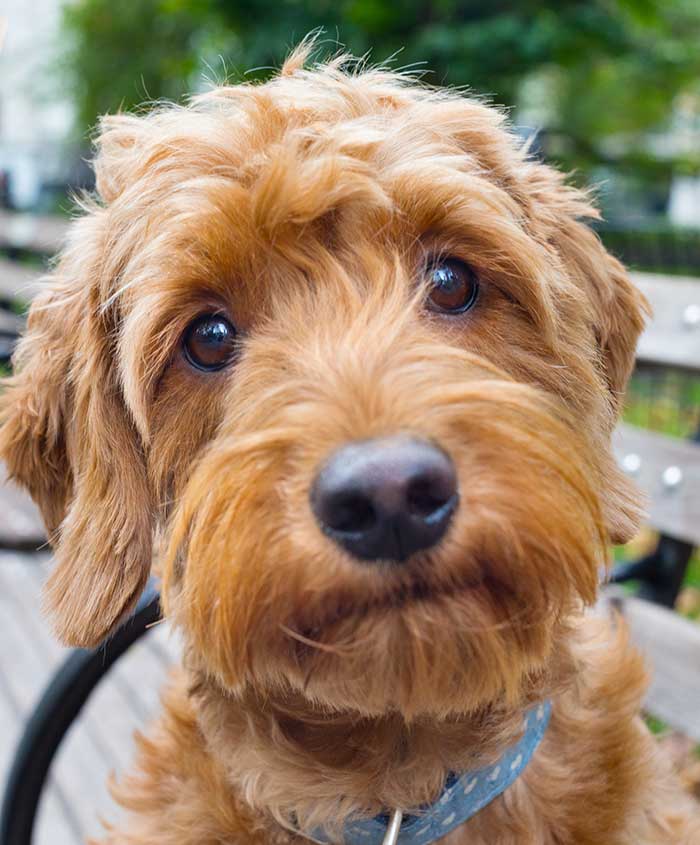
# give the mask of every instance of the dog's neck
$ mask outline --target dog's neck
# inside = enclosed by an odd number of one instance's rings
[[[439,794],[449,771],[466,771],[497,758],[500,749],[516,741],[522,726],[522,711],[514,710],[498,719],[489,719],[486,711],[480,715],[446,720],[418,719],[408,725],[398,713],[368,720],[351,713],[334,713],[310,710],[308,702],[259,697],[251,691],[233,701],[208,683],[197,689],[199,720],[211,748],[225,766],[233,783],[253,806],[272,813],[283,824],[295,817],[304,828],[340,820],[351,814],[375,815],[390,807],[412,807],[431,802]]]
[[[472,771],[495,762],[522,737],[523,717],[528,708],[562,688],[571,677],[572,663],[570,656],[558,662],[557,670],[532,685],[519,702],[509,706],[499,703],[465,715],[442,718],[423,717],[407,722],[398,712],[370,719],[356,714],[314,709],[302,695],[258,695],[252,688],[234,698],[206,679],[193,685],[200,724],[212,751],[225,768],[234,789],[255,809],[271,815],[284,825],[296,822],[307,831],[319,826],[341,825],[349,815],[373,816],[395,807],[413,808],[432,803],[439,796],[450,773]]]

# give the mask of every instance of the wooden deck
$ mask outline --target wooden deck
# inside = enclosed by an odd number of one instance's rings
[[[10,250],[47,256],[51,256],[57,253],[63,246],[67,238],[69,223],[68,219],[52,215],[41,215],[10,212],[0,209],[0,249]]]
[[[50,784],[43,797],[34,841],[40,845],[76,845],[101,832],[100,817],[114,820],[118,817],[107,790],[108,775],[123,772],[133,753],[133,731],[147,725],[158,709],[159,691],[166,677],[168,667],[177,657],[180,648],[164,623],[157,626],[117,664],[94,694],[64,743],[54,764]],[[22,552],[0,551],[0,617],[2,624],[0,643],[0,786],[4,787],[7,771],[25,721],[51,674],[67,652],[57,645],[40,613],[40,592],[52,560],[48,551]],[[3,512],[0,521],[4,524],[7,511]]]
[[[0,257],[0,297],[21,303],[29,302],[36,294],[38,290],[37,280],[41,272],[41,267],[13,262],[5,258]]]

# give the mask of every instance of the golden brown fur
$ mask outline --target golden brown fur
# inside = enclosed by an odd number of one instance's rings
[[[639,518],[635,494],[614,464],[609,446],[646,308],[623,271],[581,220],[596,216],[586,197],[524,151],[492,107],[379,70],[345,71],[340,60],[306,71],[304,48],[267,84],[220,87],[183,107],[103,120],[96,165],[99,196],[73,226],[71,242],[34,307],[5,393],[0,448],[12,474],[27,486],[43,510],[57,555],[45,602],[61,639],[71,644],[94,645],[130,610],[152,567],[156,544],[167,613],[186,636],[186,663],[165,698],[164,716],[141,748],[137,768],[116,790],[130,817],[107,841],[116,845],[290,843],[292,818],[305,827],[435,800],[447,775],[493,760],[518,737],[523,708],[549,696],[555,713],[543,744],[515,786],[444,840],[451,845],[643,845],[699,842],[700,830],[638,717],[645,673],[621,632],[602,630],[582,613],[594,601],[608,543],[631,537]],[[458,466],[461,503],[445,541],[390,571],[358,564],[333,545],[316,527],[308,501],[310,481],[329,453],[347,442],[401,432],[436,440]],[[235,364],[216,374],[194,372],[181,355],[180,338],[191,319],[212,307],[229,315],[243,337]],[[478,306],[459,319],[436,315],[425,309],[425,258],[437,253],[467,260],[482,280]]]

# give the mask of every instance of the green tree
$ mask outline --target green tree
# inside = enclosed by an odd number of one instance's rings
[[[675,113],[680,97],[692,111],[700,100],[700,4],[695,0],[493,0],[306,0],[146,0],[117,4],[110,0],[77,0],[65,7],[66,68],[77,99],[81,128],[92,125],[100,113],[133,107],[147,99],[176,98],[201,86],[203,77],[238,77],[251,68],[247,78],[266,75],[308,31],[320,27],[357,55],[371,51],[371,61],[381,61],[395,54],[398,67],[422,61],[429,70],[428,82],[466,86],[508,106],[527,106],[529,101],[540,101],[536,119],[551,131],[553,153],[566,164],[588,168],[602,161],[621,160],[634,168],[659,168],[647,151],[648,133],[665,128]],[[696,171],[700,164],[691,153],[682,164]]]

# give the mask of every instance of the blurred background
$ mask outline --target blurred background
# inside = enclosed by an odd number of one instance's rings
[[[0,12],[8,26],[0,56],[0,203],[13,209],[67,211],[67,189],[91,185],[86,161],[91,129],[101,113],[130,109],[162,97],[178,100],[219,80],[264,77],[306,33],[322,26],[330,53],[337,49],[336,42],[373,61],[424,69],[427,82],[467,87],[509,108],[522,134],[536,133],[538,150],[544,157],[575,173],[575,179],[596,184],[605,215],[604,238],[632,264],[643,269],[690,271],[700,263],[700,8],[699,0],[491,0],[263,0],[143,0],[121,3],[101,0],[0,0]]]
[[[570,172],[574,182],[594,185],[604,217],[598,229],[607,246],[633,269],[633,279],[654,303],[656,315],[642,339],[615,447],[621,465],[649,494],[650,514],[646,527],[630,546],[617,550],[623,605],[635,641],[655,668],[646,707],[649,726],[659,734],[688,790],[700,800],[700,481],[700,161],[700,0],[264,0],[0,0],[0,372],[6,373],[39,274],[64,240],[74,192],[92,188],[91,139],[98,116],[166,98],[178,101],[213,84],[265,78],[306,34],[320,28],[319,55],[336,53],[342,47],[370,61],[421,72],[428,83],[464,87],[509,109],[518,133],[531,140],[535,154]],[[132,754],[132,733],[158,711],[158,690],[170,664],[178,659],[179,646],[164,623],[148,633],[112,670],[70,731],[44,789],[34,842],[75,845],[100,830],[98,815],[115,816],[105,785],[108,772],[123,772]],[[36,509],[20,489],[0,482],[0,792],[9,779],[17,741],[48,678],[65,657],[40,614],[41,588],[52,561]],[[0,829],[0,845],[24,845],[27,839],[4,839]]]

